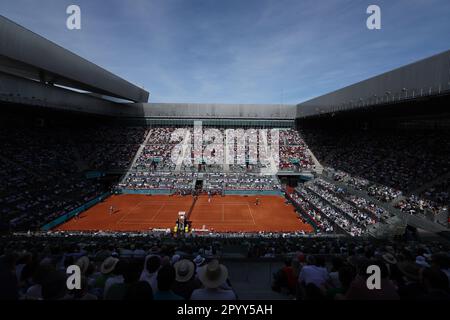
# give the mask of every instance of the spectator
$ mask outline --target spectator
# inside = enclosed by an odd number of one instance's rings
[[[44,300],[70,300],[71,298],[67,292],[66,277],[62,272],[52,269],[46,276],[42,284],[42,296]]]
[[[399,269],[402,274],[402,278],[398,282],[398,292],[401,300],[412,300],[416,298],[424,295],[424,288],[420,280],[420,269],[418,265],[412,262],[407,261],[403,261],[398,264]]]
[[[305,287],[312,282],[316,287],[321,288],[325,286],[330,280],[328,272],[325,268],[317,265],[316,259],[313,255],[309,255],[306,260],[307,264],[301,269],[298,280],[301,286]]]
[[[74,299],[77,300],[95,300],[99,299],[93,294],[89,293],[88,282],[87,278],[84,276],[82,276],[81,279],[81,288],[78,290],[74,290],[73,295]]]
[[[121,273],[122,272],[123,262],[120,262],[118,258],[110,257],[103,262],[101,266],[101,270],[102,276],[98,283],[99,284],[104,283],[103,292],[105,297],[110,287],[115,284],[123,283],[124,279]]]
[[[295,293],[297,282],[293,267],[292,266],[292,259],[285,259],[285,266],[278,271],[278,272],[274,274],[274,282],[272,288],[274,291],[278,291],[286,290],[288,293],[293,294]]]
[[[339,285],[336,285],[328,290],[327,295],[329,299],[336,300],[344,300],[354,278],[354,272],[353,268],[347,265],[343,265],[339,268],[338,275],[338,281]]]
[[[125,292],[124,300],[153,300],[153,292],[151,286],[145,281],[138,281],[129,287],[126,293]]]
[[[121,300],[125,294],[126,288],[124,284],[125,280],[125,273],[127,272],[128,264],[125,260],[118,260],[115,264],[115,266],[105,283],[104,292],[104,299],[106,300],[110,299],[115,300]],[[113,287],[115,287],[114,293],[110,292]]]
[[[421,297],[426,300],[450,300],[449,287],[448,279],[445,273],[437,269],[427,268],[422,270],[422,279],[423,285],[425,289],[425,294]]]
[[[442,252],[438,252],[440,253],[433,254],[431,258],[431,266],[436,269],[440,270],[445,273],[448,279],[450,285],[450,257],[446,254]]]
[[[173,286],[176,278],[176,274],[175,269],[170,265],[168,264],[161,267],[158,272],[157,279],[157,283],[158,291],[154,295],[154,300],[182,300],[183,298],[172,291]]]
[[[140,271],[140,264],[136,261],[131,261],[129,262],[123,262],[121,267],[123,279],[123,282],[114,283],[106,292],[105,300],[124,300],[128,296],[133,296],[136,291],[136,287],[142,286],[138,284],[139,280]],[[132,294],[128,292],[133,292]]]
[[[191,300],[236,300],[236,296],[233,290],[225,290],[220,287],[226,283],[228,276],[228,271],[226,267],[218,262],[218,260],[214,259],[206,265],[199,268],[198,272],[200,280],[204,287],[204,288],[194,290],[191,296]]]
[[[0,257],[0,284],[1,282],[0,291],[0,300],[16,300],[19,298],[18,293],[18,286],[17,279],[14,272],[15,262],[15,258],[10,255]]]
[[[205,264],[206,261],[207,260],[200,255],[197,255],[193,262],[195,263],[197,269],[201,267]]]
[[[416,264],[423,268],[429,268],[430,266],[431,265],[427,262],[425,257],[420,255],[416,257]]]
[[[80,269],[82,275],[85,275],[88,269],[90,262],[89,258],[86,256],[82,256],[84,257],[80,257],[75,263]]]
[[[399,296],[394,285],[388,277],[388,272],[386,267],[384,263],[378,261],[373,263],[365,258],[361,258],[357,260],[357,269],[358,273],[357,275],[351,284],[346,296],[346,299],[353,300],[398,300]],[[367,281],[368,277],[367,270],[368,266],[372,264],[376,265],[380,267],[381,274],[380,289],[369,289],[367,285]]]
[[[193,262],[187,259],[183,259],[176,262],[174,266],[176,273],[176,279],[172,289],[174,293],[182,297],[188,301],[191,296],[193,291],[201,287],[201,283],[194,277],[195,271],[195,266]]]
[[[304,300],[310,301],[319,300],[324,300],[325,298],[324,292],[323,292],[321,288],[317,287],[314,283],[311,282],[307,284],[304,289]]]
[[[157,284],[157,274],[159,269],[161,265],[161,260],[159,256],[154,255],[150,255],[146,257],[144,265],[144,269],[141,274],[140,279],[142,281],[146,281],[151,287],[153,292],[156,293],[158,289]]]
[[[341,257],[333,257],[332,262],[332,268],[330,272],[329,273],[331,283],[334,287],[339,288],[341,287],[341,284],[339,278],[339,272],[344,265]]]

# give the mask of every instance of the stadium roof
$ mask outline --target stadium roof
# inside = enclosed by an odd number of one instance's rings
[[[450,92],[450,50],[438,54],[424,59],[376,76],[335,91],[304,102],[297,105],[297,117],[299,118],[323,114],[372,106],[388,104],[425,97],[434,96],[445,94]]]
[[[136,102],[148,102],[149,93],[125,80],[46,39],[0,15],[0,71],[49,84],[53,84]]]

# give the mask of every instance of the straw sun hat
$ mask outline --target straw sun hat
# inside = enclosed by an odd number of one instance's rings
[[[189,281],[192,277],[194,273],[195,269],[195,265],[192,261],[185,259],[184,259],[177,261],[174,265],[174,266],[176,273],[176,281],[181,282],[185,282]]]
[[[228,271],[226,267],[218,262],[218,260],[214,259],[206,265],[199,268],[198,273],[199,278],[203,285],[207,288],[217,288],[223,284],[226,280],[228,276]]]
[[[106,274],[107,274],[111,273],[114,269],[119,260],[118,258],[112,257],[107,257],[101,265],[100,269],[101,273]]]

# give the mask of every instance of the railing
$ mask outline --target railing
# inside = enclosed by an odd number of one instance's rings
[[[224,190],[224,194],[227,195],[280,195],[283,193],[279,190]]]
[[[169,195],[173,193],[173,190],[167,188],[163,188],[159,189],[119,189],[118,192],[122,194],[138,194],[145,195],[152,194],[159,195],[157,194],[164,195]]]
[[[313,217],[309,215],[307,211],[303,209],[303,207],[298,204],[291,196],[289,193],[286,193],[285,196],[288,200],[297,210],[304,219],[311,225],[312,225],[315,230],[315,232],[320,231],[324,231]]]

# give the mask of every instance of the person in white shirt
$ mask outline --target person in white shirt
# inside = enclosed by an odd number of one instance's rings
[[[108,257],[102,264],[100,268],[101,273],[105,275],[109,275],[105,282],[103,293],[103,296],[106,297],[106,295],[110,287],[115,284],[122,283],[123,283],[124,280],[122,275],[120,275],[118,270],[117,265],[119,263],[119,259],[112,257]]]
[[[157,285],[157,275],[158,271],[160,268],[161,264],[161,260],[159,256],[153,255],[148,255],[145,260],[144,267],[140,277],[140,281],[144,281],[148,282],[152,289],[152,290],[154,294],[158,290]]]
[[[311,283],[315,285],[319,288],[326,284],[330,279],[329,274],[326,268],[322,267],[316,265],[316,259],[312,256],[307,256],[307,264],[301,270],[299,276],[298,282],[302,285],[307,285]]]

